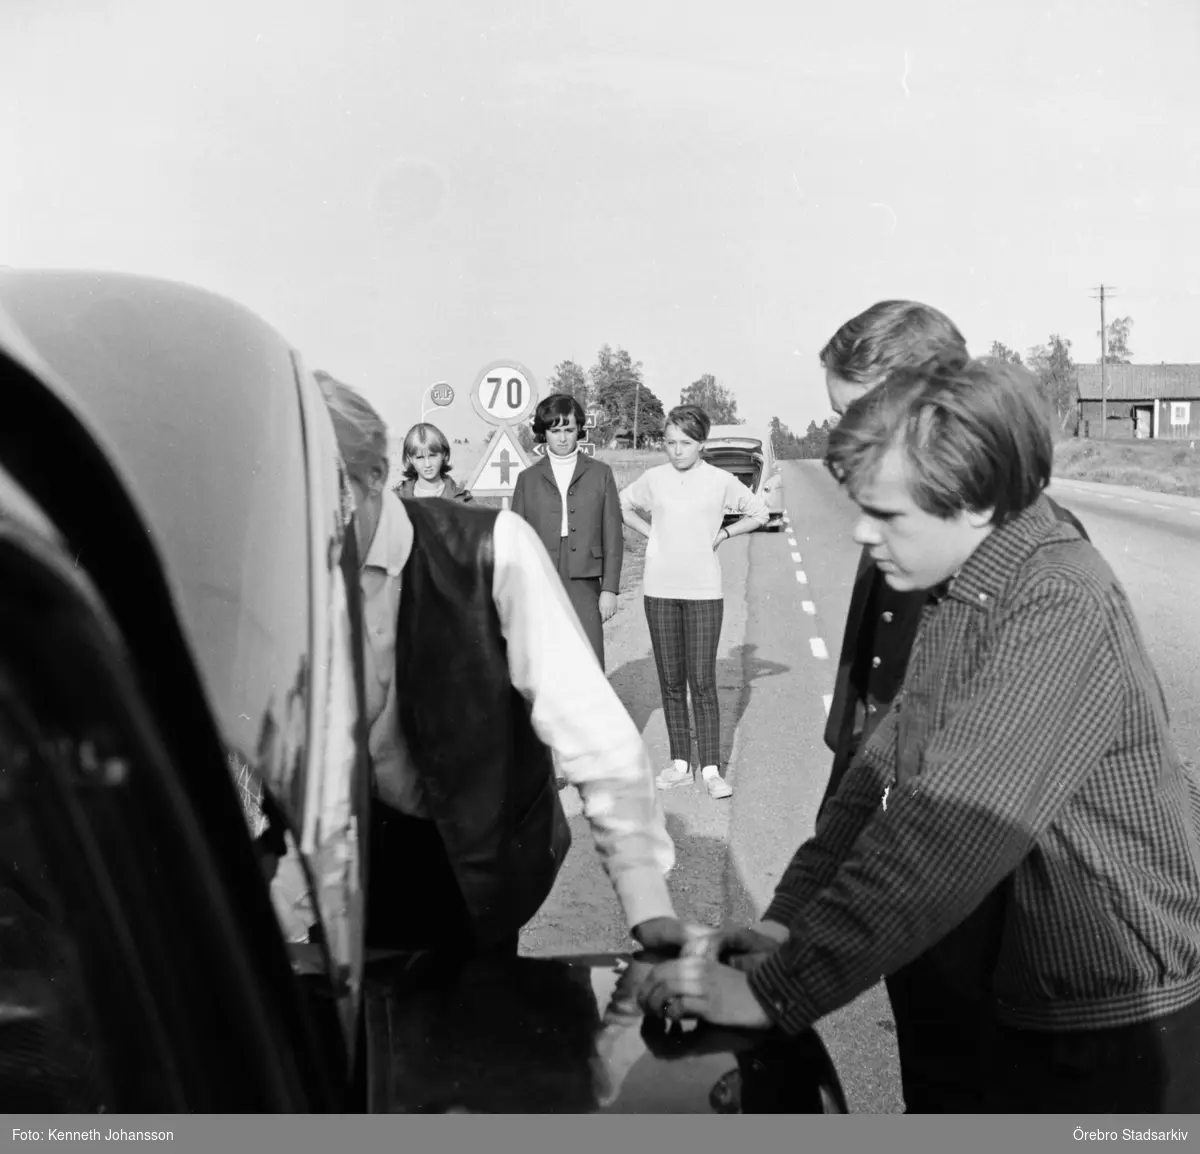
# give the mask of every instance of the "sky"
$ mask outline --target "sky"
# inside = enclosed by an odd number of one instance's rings
[[[603,343],[627,348],[668,408],[695,378],[712,372],[756,425],[776,415],[798,432],[830,415],[817,353],[839,324],[880,298],[918,298],[947,311],[979,354],[997,340],[1022,351],[1060,332],[1081,361],[1099,357],[1097,284],[1115,285],[1108,316],[1131,316],[1134,361],[1200,362],[1200,5],[1194,0],[904,0],[820,4],[533,0],[304,0],[211,0],[188,6],[156,0],[0,0],[0,265],[128,270],[193,283],[239,300],[284,333],[309,362],[364,390],[399,434],[419,417],[426,386],[447,380],[458,397],[435,418],[452,438],[484,434],[467,393],[484,364],[511,357],[544,384],[562,359],[590,367]]]

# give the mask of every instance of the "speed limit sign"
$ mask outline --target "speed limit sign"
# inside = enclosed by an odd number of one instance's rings
[[[517,362],[510,360],[501,360],[487,364],[477,376],[471,395],[472,404],[482,419],[491,424],[519,423],[531,413],[538,400],[536,382],[531,372]]]

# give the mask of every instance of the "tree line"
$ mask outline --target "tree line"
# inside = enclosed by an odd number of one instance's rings
[[[1072,342],[1058,334],[1051,334],[1047,342],[1029,348],[1024,357],[1001,342],[993,341],[989,356],[1027,368],[1033,375],[1042,394],[1054,412],[1061,432],[1073,435],[1078,429],[1078,396],[1077,365],[1071,354]],[[824,457],[830,433],[837,419],[811,423],[803,437],[798,437],[776,416],[771,419],[770,429],[775,455],[781,459],[818,459]],[[1129,364],[1132,357],[1129,341],[1133,320],[1129,316],[1115,319],[1105,326],[1105,350],[1102,360],[1108,364]]]
[[[598,352],[596,361],[587,372],[575,361],[565,360],[556,365],[547,383],[549,392],[573,396],[585,409],[597,412],[597,425],[589,438],[602,446],[625,445],[638,448],[655,444],[662,438],[667,410],[662,401],[645,383],[642,362],[634,360],[626,349],[605,344]],[[731,389],[719,383],[713,374],[705,373],[680,392],[679,404],[697,404],[704,408],[714,425],[743,423],[737,412],[737,401]],[[530,425],[526,422],[517,431],[524,449],[531,449],[533,441]]]
[[[556,365],[547,383],[549,392],[574,396],[585,409],[598,413],[597,428],[589,435],[598,445],[644,447],[660,442],[667,412],[663,402],[645,383],[642,362],[634,360],[628,350],[604,344],[589,370],[569,358]],[[1061,431],[1074,434],[1077,421],[1078,384],[1071,340],[1052,333],[1046,342],[1029,348],[1024,357],[998,340],[992,343],[989,355],[1030,369],[1055,414]],[[810,423],[803,436],[796,435],[775,415],[769,425],[775,455],[781,459],[818,459],[823,457],[835,419]],[[700,404],[715,425],[742,424],[733,390],[719,383],[713,374],[705,373],[681,391],[678,404]],[[1129,345],[1132,317],[1116,318],[1106,326],[1105,363],[1130,363],[1132,354]],[[522,447],[530,451],[533,441],[530,421],[517,427]]]
[[[1056,414],[1060,430],[1064,433],[1073,434],[1077,431],[1079,398],[1076,363],[1071,354],[1072,342],[1058,334],[1051,334],[1047,342],[1028,349],[1024,361],[1020,354],[998,341],[992,343],[990,355],[1013,364],[1024,365],[1034,376],[1044,397]],[[1104,356],[1096,358],[1096,363],[1117,364],[1131,364],[1132,353],[1129,342],[1133,321],[1129,316],[1115,319],[1105,326]]]
[[[820,459],[824,457],[828,442],[829,435],[836,422],[827,419],[819,425],[811,420],[804,437],[799,437],[788,428],[776,415],[771,420],[769,428],[773,449],[777,459]]]

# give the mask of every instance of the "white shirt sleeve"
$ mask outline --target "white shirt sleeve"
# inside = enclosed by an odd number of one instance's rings
[[[599,854],[632,928],[650,918],[675,916],[665,880],[675,861],[674,847],[666,829],[648,752],[635,725],[602,671],[542,543],[524,520],[508,511],[501,511],[495,525],[493,594],[508,649],[508,665],[514,686],[532,704],[532,724],[539,738],[553,751],[559,772],[579,791]]]
[[[767,524],[770,516],[765,500],[731,474],[727,474],[724,497],[726,511],[751,517],[761,525]]]
[[[619,496],[623,509],[631,506],[646,512],[653,512],[653,496],[650,481],[646,471],[640,475],[620,492]]]

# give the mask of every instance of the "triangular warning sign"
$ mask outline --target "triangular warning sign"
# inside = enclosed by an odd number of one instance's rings
[[[517,440],[505,426],[496,429],[467,487],[476,496],[511,497],[519,474],[529,463]]]

